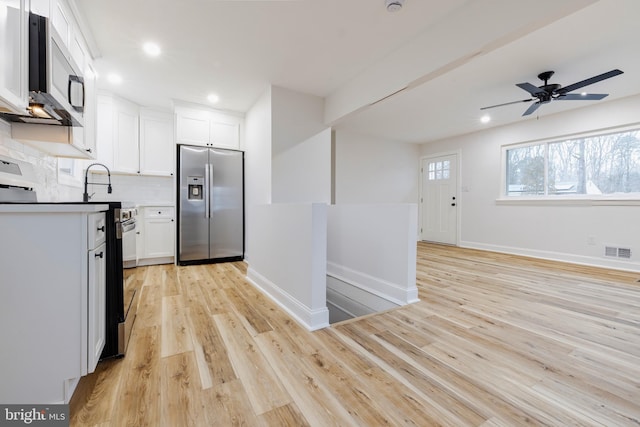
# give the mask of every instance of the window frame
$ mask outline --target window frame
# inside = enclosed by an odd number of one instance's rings
[[[82,160],[71,158],[67,158],[59,157],[56,162],[57,178],[58,184],[67,186],[74,187],[82,188],[83,184],[83,173],[84,163]],[[64,159],[67,161],[71,161],[73,170],[71,175],[63,171],[60,164],[60,159]]]
[[[501,167],[499,197],[495,200],[498,205],[557,205],[604,206],[633,206],[640,205],[640,193],[591,195],[587,194],[543,195],[511,196],[507,195],[507,151],[516,148],[562,142],[568,140],[592,137],[616,133],[621,133],[633,131],[640,131],[640,121],[629,125],[610,127],[584,132],[560,135],[552,137],[501,145]],[[545,188],[547,188],[548,176],[548,149],[546,149],[544,169],[545,179]]]

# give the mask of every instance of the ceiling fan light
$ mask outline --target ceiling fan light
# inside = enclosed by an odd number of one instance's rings
[[[386,0],[386,8],[388,12],[396,12],[402,9],[403,4],[404,0]]]

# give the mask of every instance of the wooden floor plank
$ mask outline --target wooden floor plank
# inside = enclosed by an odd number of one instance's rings
[[[267,361],[258,348],[251,335],[244,328],[241,321],[232,313],[215,315],[214,319],[223,339],[235,371],[242,381],[254,411],[258,415],[287,404],[291,402],[291,398],[283,388],[280,381]]]
[[[136,271],[132,283],[140,284],[138,313],[126,358],[100,362],[95,373],[82,379],[71,405],[71,426],[212,426],[353,425],[470,426],[499,427],[519,425],[578,426],[640,426],[640,284],[636,273],[586,267],[497,253],[418,243],[417,280],[419,303],[340,323],[320,331],[308,332],[244,278],[248,266],[243,262],[192,266],[148,266]]]
[[[187,325],[185,314],[186,309],[181,295],[175,295],[173,296],[166,296],[162,298],[162,334],[161,357],[166,357],[193,350],[193,343],[190,329]]]

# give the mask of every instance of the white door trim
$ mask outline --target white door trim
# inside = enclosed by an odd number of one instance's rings
[[[460,165],[461,163],[462,153],[460,149],[456,150],[439,152],[421,156],[419,159],[419,167],[420,171],[419,178],[419,228],[419,240],[423,241],[423,234],[422,230],[423,226],[422,222],[424,213],[423,210],[423,181],[425,172],[422,167],[423,162],[426,160],[433,159],[444,156],[456,156],[457,179],[456,198],[457,202],[456,225],[456,246],[460,246],[462,207],[460,193],[462,173]]]

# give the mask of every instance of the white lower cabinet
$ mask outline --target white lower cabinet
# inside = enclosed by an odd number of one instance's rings
[[[106,242],[104,237],[105,223],[105,213],[89,215],[88,264],[88,332],[87,373],[94,372],[105,344],[106,336]]]
[[[18,204],[14,205],[0,205],[0,223],[4,232],[0,243],[0,269],[2,276],[0,291],[0,322],[7,327],[0,328],[1,357],[0,372],[0,401],[4,404],[45,404],[68,403],[81,377],[94,371],[105,342],[105,213],[108,205],[80,204],[75,205]]]
[[[168,263],[173,263],[175,252],[175,210],[173,206],[145,206],[139,208],[138,223],[140,227],[139,265],[146,265]]]

